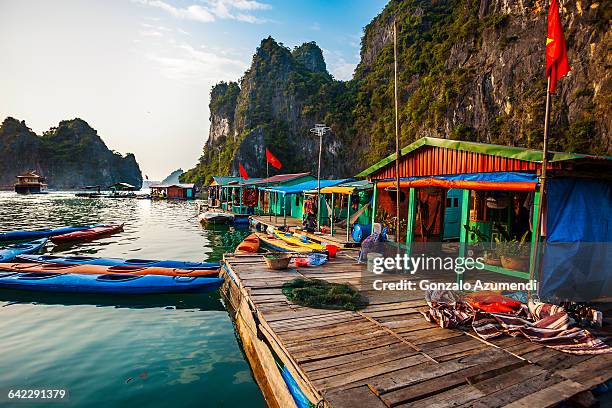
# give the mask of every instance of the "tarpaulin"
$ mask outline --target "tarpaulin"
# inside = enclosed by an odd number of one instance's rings
[[[612,275],[609,268],[612,263],[612,182],[571,178],[554,178],[547,183],[547,241],[543,248],[543,260],[540,291],[543,296],[579,301],[588,301],[600,297],[612,296]]]
[[[445,188],[453,188],[479,190],[497,190],[520,191],[534,191],[538,183],[537,176],[533,173],[509,172],[497,172],[493,173],[479,173],[418,177],[400,178],[400,188],[419,187],[426,187],[431,186]],[[396,180],[384,180],[376,184],[378,188],[396,187]]]
[[[315,190],[318,188],[318,180],[312,180],[301,183],[289,186],[281,186],[265,188],[261,190],[268,191],[283,194],[294,194],[303,193],[304,191]],[[320,184],[321,188],[333,186],[352,180],[353,179],[339,179],[337,180],[320,180]]]

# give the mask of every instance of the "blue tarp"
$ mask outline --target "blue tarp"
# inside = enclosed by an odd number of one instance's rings
[[[285,365],[282,367],[281,374],[296,404],[300,408],[309,408],[314,406],[308,399],[299,386]]]
[[[311,190],[316,190],[318,186],[317,180],[313,180],[305,182],[299,184],[288,186],[284,186],[265,188],[261,190],[284,194],[296,194]],[[334,186],[345,182],[355,180],[353,179],[340,179],[336,180],[321,180],[320,183],[321,188]]]
[[[600,297],[612,295],[612,275],[609,271],[612,264],[612,183],[600,181],[570,178],[555,178],[548,182],[547,206],[546,217],[547,237],[543,252],[543,264],[541,276],[541,294],[546,297],[583,301],[587,301]]]
[[[538,182],[538,178],[535,173],[515,172],[491,172],[487,173],[472,173],[468,174],[446,175],[424,176],[400,178],[400,181],[412,181],[431,178],[440,180],[459,181],[488,182]],[[394,178],[384,179],[383,181],[394,181]]]

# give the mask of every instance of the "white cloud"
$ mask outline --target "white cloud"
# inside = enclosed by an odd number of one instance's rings
[[[162,55],[151,53],[147,54],[148,59],[159,65],[162,74],[168,78],[190,84],[208,84],[217,82],[220,80],[234,80],[241,75],[248,66],[247,62],[237,59],[231,58],[209,50],[197,49],[188,44],[182,43],[175,46],[172,55]]]
[[[320,31],[321,27],[319,23],[317,22],[316,22],[312,24],[309,28],[314,31]]]
[[[258,11],[271,9],[271,5],[253,0],[204,0],[204,5],[194,4],[184,7],[177,7],[167,2],[160,0],[131,0],[133,1],[148,6],[160,9],[177,18],[207,23],[215,21],[217,19],[227,19],[251,23],[262,23],[267,21],[267,20],[248,13],[242,11]]]
[[[144,37],[156,37],[158,38],[163,36],[163,34],[162,32],[151,29],[147,30],[143,30],[139,31],[139,34]]]

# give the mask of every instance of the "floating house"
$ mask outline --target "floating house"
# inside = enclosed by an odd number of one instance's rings
[[[612,280],[608,271],[612,256],[609,246],[612,241],[612,181],[612,157],[550,152],[547,171],[545,219],[543,233],[542,255],[534,252],[538,235],[532,232],[536,223],[541,194],[539,181],[542,159],[542,151],[522,148],[425,137],[401,149],[399,166],[400,190],[400,231],[395,231],[396,202],[397,192],[394,153],[360,173],[356,177],[367,177],[374,185],[372,222],[379,222],[388,227],[394,238],[408,249],[416,242],[440,242],[447,238],[445,217],[454,212],[459,224],[451,227],[459,242],[459,256],[471,244],[483,244],[499,252],[500,247],[490,243],[517,242],[524,236],[529,244],[529,253],[519,259],[508,256],[486,258],[485,270],[528,279],[530,270],[539,270],[538,280],[543,294],[575,299],[593,299],[612,292]]]
[[[221,206],[221,199],[222,187],[231,184],[238,184],[241,179],[240,177],[224,176],[214,176],[212,181],[208,188],[208,206],[213,208],[217,208]]]
[[[31,171],[17,176],[17,182],[14,186],[15,192],[19,194],[31,194],[44,193],[47,186],[44,182],[45,178],[39,175],[35,171]]]
[[[180,183],[178,184],[158,184],[150,186],[151,192],[151,197],[158,199],[195,199],[195,184],[184,184]]]
[[[282,174],[271,176],[267,178],[251,178],[247,180],[240,179],[236,181],[232,181],[227,183],[221,187],[221,206],[224,210],[229,211],[236,215],[267,214],[282,214],[283,210],[282,205],[272,197],[265,191],[265,187],[278,186],[291,186],[306,181],[315,179],[308,173],[293,173],[291,174]]]

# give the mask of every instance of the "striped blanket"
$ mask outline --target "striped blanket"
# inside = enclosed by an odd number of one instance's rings
[[[429,308],[421,312],[427,320],[445,328],[464,327],[470,325],[479,336],[484,339],[490,339],[506,334],[513,336],[523,335],[531,341],[563,352],[575,354],[599,354],[612,353],[612,348],[600,339],[592,335],[588,330],[577,327],[570,327],[573,322],[562,307],[544,303],[531,302],[527,305],[522,305],[515,313],[495,313],[482,311],[453,292],[428,292],[426,296]]]

